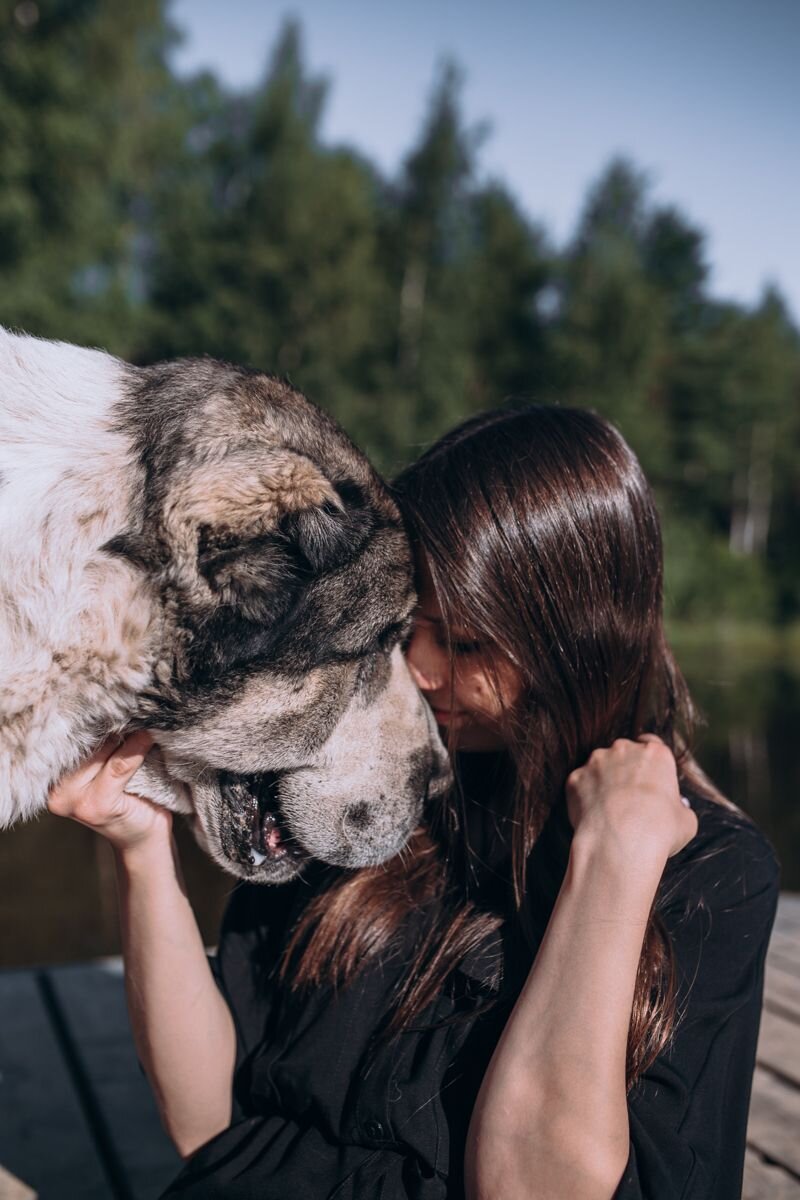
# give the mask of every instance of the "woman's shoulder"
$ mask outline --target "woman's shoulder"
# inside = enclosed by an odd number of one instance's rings
[[[698,819],[698,830],[694,839],[668,861],[660,891],[660,909],[688,910],[697,904],[709,913],[721,913],[736,909],[753,914],[754,919],[767,918],[771,921],[779,891],[780,865],[771,842],[749,816],[731,804],[696,793],[689,797]]]

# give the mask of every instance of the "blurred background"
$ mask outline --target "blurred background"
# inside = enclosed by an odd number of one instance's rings
[[[595,408],[617,424],[636,450],[657,492],[666,532],[668,613],[672,639],[706,720],[698,735],[698,757],[724,790],[757,819],[779,850],[786,889],[800,889],[800,538],[800,334],[800,239],[796,214],[800,168],[796,147],[800,10],[793,0],[679,0],[657,8],[626,1],[442,3],[299,0],[290,11],[266,2],[189,0],[0,0],[0,323],[40,335],[106,348],[137,363],[204,352],[282,374],[337,417],[382,470],[390,475],[461,417],[512,398],[574,403]],[[84,828],[48,816],[0,836],[0,966],[81,959],[117,951],[113,870],[104,845]],[[231,885],[183,838],[190,889],[209,942]]]

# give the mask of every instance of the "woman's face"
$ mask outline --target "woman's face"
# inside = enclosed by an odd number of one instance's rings
[[[406,652],[407,661],[413,678],[431,707],[443,738],[450,751],[489,751],[503,748],[506,743],[501,726],[502,712],[513,704],[519,693],[518,675],[508,663],[490,660],[485,649],[470,630],[458,627],[446,629],[425,558],[418,563],[419,596],[414,628]],[[454,660],[452,681],[448,632]]]

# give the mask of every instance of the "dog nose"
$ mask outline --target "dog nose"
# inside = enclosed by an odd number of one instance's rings
[[[369,805],[365,802],[359,802],[348,807],[345,814],[344,819],[345,826],[357,833],[362,831],[367,828],[372,824],[373,818]]]

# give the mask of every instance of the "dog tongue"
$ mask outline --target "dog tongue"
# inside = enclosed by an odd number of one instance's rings
[[[260,832],[261,846],[269,857],[282,856],[285,852],[282,842],[281,830],[274,815],[268,811],[261,817]]]
[[[268,858],[281,857],[285,852],[282,842],[281,832],[274,815],[270,811],[262,814],[256,809],[253,815],[250,854],[251,862],[255,865],[260,865]]]

